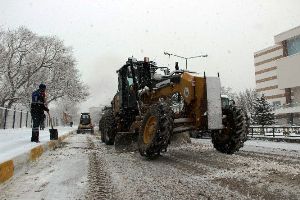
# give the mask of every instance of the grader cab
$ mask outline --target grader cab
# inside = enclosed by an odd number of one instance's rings
[[[179,70],[177,65],[172,73],[167,67],[159,67],[153,62],[146,58],[142,61],[138,61],[134,58],[129,58],[125,65],[118,70],[118,90],[111,103],[111,107],[106,109],[102,119],[101,128],[104,142],[108,145],[114,145],[118,149],[132,146],[137,148],[142,156],[150,157],[154,157],[158,155],[167,148],[170,143],[171,139],[175,134],[192,130],[207,131],[211,132],[213,145],[219,151],[223,153],[231,154],[239,150],[243,145],[246,138],[248,127],[247,118],[243,111],[235,106],[234,104],[230,104],[228,98],[221,96],[221,87],[219,77],[209,77],[185,70]],[[165,72],[160,75],[159,72]]]

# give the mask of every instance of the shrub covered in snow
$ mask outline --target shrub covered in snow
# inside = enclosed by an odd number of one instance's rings
[[[261,97],[256,98],[256,99],[253,105],[253,110],[251,114],[252,119],[254,124],[259,125],[265,126],[266,125],[271,125],[275,123],[275,118],[274,113],[271,106],[266,100],[263,94]]]

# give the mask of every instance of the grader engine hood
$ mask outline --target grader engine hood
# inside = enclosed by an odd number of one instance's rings
[[[222,121],[222,116],[221,97],[221,86],[219,77],[206,77],[206,81],[207,101],[207,111],[208,129],[214,130],[215,129],[221,129],[223,128]]]
[[[199,75],[194,73],[184,72],[180,77],[177,82],[167,79],[156,84],[160,86],[152,95],[152,99],[156,100],[164,96],[169,96],[177,92],[179,92],[187,106],[187,110],[189,110],[188,117],[194,119],[195,125],[197,127],[206,127],[211,130],[223,129],[222,118],[221,93],[221,86],[219,77],[203,77]]]

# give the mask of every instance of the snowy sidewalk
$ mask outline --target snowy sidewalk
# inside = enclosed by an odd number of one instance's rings
[[[0,130],[0,183],[3,182],[15,174],[16,169],[20,168],[29,161],[34,160],[40,156],[41,154],[49,149],[53,148],[67,136],[77,129],[76,127],[55,127],[58,131],[59,141],[51,140],[50,142],[50,138],[49,127],[44,130],[40,131],[40,138],[39,136],[40,143],[31,142],[31,128],[10,129]]]
[[[50,137],[49,128],[40,131],[40,138],[39,136],[40,143],[31,142],[31,128],[23,128],[21,129],[1,129],[0,132],[0,163],[7,160],[12,158],[20,154],[24,153],[33,148],[40,145],[50,141]],[[58,129],[58,135],[61,136],[70,132],[71,131],[75,130],[77,128],[71,127],[54,127]]]

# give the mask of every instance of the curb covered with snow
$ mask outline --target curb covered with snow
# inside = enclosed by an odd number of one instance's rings
[[[21,153],[12,157],[13,158],[5,159],[7,160],[0,159],[0,184],[3,183],[8,180],[20,171],[23,167],[23,166],[32,161],[34,161],[38,158],[45,152],[52,149],[56,148],[63,140],[74,132],[74,130],[68,130],[68,131],[61,134],[59,134],[58,140],[42,141],[36,146],[37,145],[32,146],[34,147],[28,148]],[[29,143],[31,143],[29,137],[28,142]]]
[[[296,143],[300,143],[300,137],[273,137],[257,136],[248,136],[248,140],[264,140],[277,142],[281,142]]]

